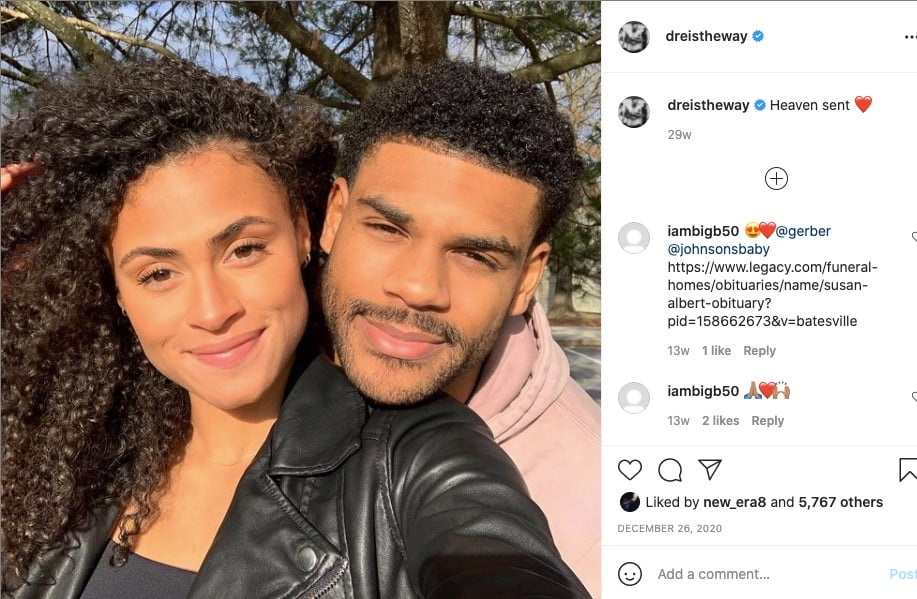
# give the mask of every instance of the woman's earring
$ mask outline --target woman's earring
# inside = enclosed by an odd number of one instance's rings
[[[301,268],[304,268],[310,263],[311,259],[311,254],[307,253],[305,257],[305,258],[301,264]]]

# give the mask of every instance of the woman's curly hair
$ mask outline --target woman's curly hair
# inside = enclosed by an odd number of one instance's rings
[[[4,194],[2,205],[2,417],[3,589],[18,588],[29,576],[29,568],[43,552],[71,543],[73,533],[92,526],[99,511],[107,507],[137,506],[122,521],[118,559],[124,558],[141,526],[156,517],[157,492],[190,436],[188,394],[153,368],[144,355],[128,321],[118,308],[112,268],[105,251],[127,188],[149,167],[201,147],[225,147],[258,164],[287,191],[293,209],[303,202],[314,225],[321,217],[336,156],[329,125],[312,106],[280,106],[251,84],[215,75],[184,61],[152,60],[85,72],[41,91],[30,114],[14,121],[4,130],[3,165],[40,158],[43,172]]]

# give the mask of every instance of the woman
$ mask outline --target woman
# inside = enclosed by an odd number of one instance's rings
[[[187,63],[155,61],[93,73],[41,93],[30,116],[15,121],[4,134],[4,165],[40,158],[42,171],[3,197],[3,587],[15,597],[286,597],[510,596],[528,592],[567,597],[586,594],[557,556],[541,514],[528,499],[516,471],[487,435],[485,426],[458,403],[439,398],[413,410],[374,409],[328,361],[318,357],[305,370],[295,365],[314,353],[300,343],[309,313],[301,272],[310,260],[309,219],[315,220],[328,188],[334,157],[328,126],[311,110],[280,108],[252,86],[211,75]]]

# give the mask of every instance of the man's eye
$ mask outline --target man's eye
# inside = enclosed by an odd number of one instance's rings
[[[476,251],[462,251],[461,254],[471,260],[492,270],[496,270],[498,266],[496,262],[489,257]]]
[[[252,257],[266,248],[265,244],[252,242],[237,247],[231,252],[231,257],[238,260],[244,260]]]
[[[396,235],[401,231],[396,227],[386,223],[372,222],[367,224],[367,226],[374,230],[387,234],[392,235]]]

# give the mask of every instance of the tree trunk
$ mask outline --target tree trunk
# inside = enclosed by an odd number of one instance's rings
[[[448,27],[452,2],[399,2],[381,1],[373,3],[374,41],[373,68],[372,69],[373,81],[386,81],[401,71],[446,58]]]
[[[572,273],[569,269],[563,268],[554,274],[554,280],[555,284],[554,293],[548,313],[550,319],[569,318],[576,316],[577,312],[574,307],[573,302],[573,297],[574,289]]]

